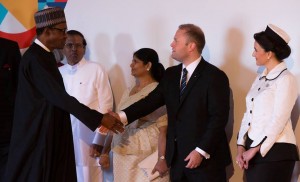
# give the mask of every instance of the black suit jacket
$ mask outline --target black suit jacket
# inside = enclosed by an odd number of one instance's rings
[[[15,98],[17,87],[17,80],[18,70],[19,64],[21,57],[20,51],[17,43],[13,41],[6,39],[0,37],[0,181],[4,181],[4,171],[6,166],[9,147],[13,120],[14,106]]]
[[[0,38],[0,109],[0,146],[9,143],[13,118],[13,114],[15,97],[17,88],[18,69],[21,57],[20,51],[17,42],[2,38]]]
[[[164,77],[156,89],[143,99],[124,110],[127,116],[129,123],[153,111],[162,105],[166,105],[168,117],[167,144],[166,149],[166,157],[168,165],[172,167],[173,160],[178,160],[183,161],[188,154],[197,147],[210,154],[210,159],[205,160],[201,163],[200,168],[222,168],[231,163],[230,151],[225,132],[225,127],[228,121],[230,92],[229,83],[228,79],[225,73],[209,63],[202,58],[188,82],[182,98],[180,100],[180,84],[182,64],[168,68],[165,73]]]

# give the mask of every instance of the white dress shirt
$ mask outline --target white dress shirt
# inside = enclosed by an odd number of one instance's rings
[[[284,62],[282,62],[274,68],[267,74],[265,69],[261,75],[258,75],[246,97],[246,106],[247,108],[243,118],[238,136],[237,144],[240,145],[245,146],[247,134],[253,142],[250,147],[255,147],[261,144],[260,153],[264,157],[273,145],[275,142],[280,143],[287,143],[296,144],[296,139],[294,134],[290,117],[294,105],[298,95],[296,78],[288,71]]]

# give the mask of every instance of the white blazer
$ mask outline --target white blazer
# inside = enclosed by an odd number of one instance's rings
[[[274,68],[266,75],[266,70],[260,75],[258,75],[246,97],[246,106],[247,108],[243,118],[238,136],[237,144],[240,145],[245,146],[246,136],[247,134],[253,142],[250,147],[255,147],[261,144],[260,153],[264,157],[271,148],[275,142],[278,143],[287,143],[296,144],[296,140],[291,121],[291,112],[292,110],[298,95],[296,78],[288,71],[284,62],[282,62]]]

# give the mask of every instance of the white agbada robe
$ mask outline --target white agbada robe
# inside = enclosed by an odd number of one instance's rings
[[[85,60],[85,57],[77,64],[72,66],[66,63],[64,66],[58,67],[62,75],[66,91],[72,96],[74,96],[80,102],[86,105],[92,109],[94,109],[102,113],[106,113],[110,110],[112,110],[113,104],[113,97],[112,92],[107,73],[105,71],[99,64]],[[79,182],[83,182],[102,181],[102,172],[97,159],[93,158],[89,156],[89,147],[91,143],[99,144],[103,141],[103,137],[96,131],[92,131],[81,122],[77,118],[70,114],[71,119],[73,135],[74,146],[76,166],[77,178]]]

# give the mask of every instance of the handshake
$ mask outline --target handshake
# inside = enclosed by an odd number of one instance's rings
[[[118,133],[122,133],[124,130],[124,125],[120,120],[120,119],[119,115],[113,112],[108,112],[110,113],[103,114],[103,117],[101,121],[101,125],[108,129],[117,134]]]

